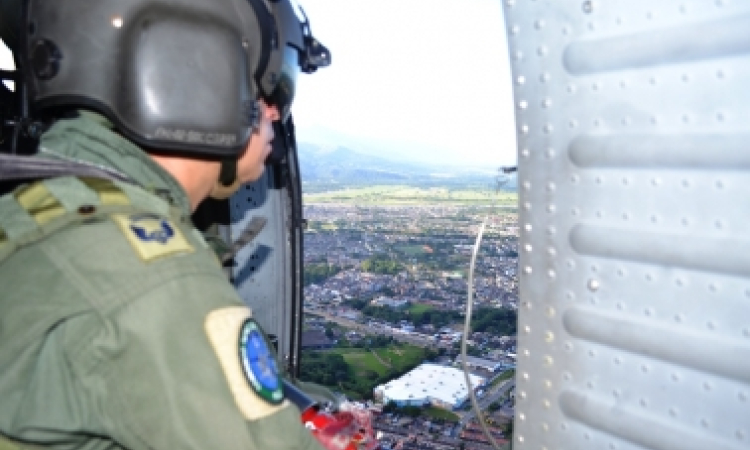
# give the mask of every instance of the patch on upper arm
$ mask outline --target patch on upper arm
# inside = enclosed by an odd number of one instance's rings
[[[148,262],[161,257],[177,254],[194,252],[194,248],[186,239],[178,227],[169,220],[155,214],[145,213],[141,214],[118,214],[112,215],[113,220],[118,224],[136,253],[143,261]]]
[[[290,404],[284,398],[282,383],[274,356],[257,324],[251,317],[249,307],[230,307],[210,312],[206,319],[205,329],[211,344],[217,356],[237,406],[246,419],[252,421],[264,418],[276,413]]]

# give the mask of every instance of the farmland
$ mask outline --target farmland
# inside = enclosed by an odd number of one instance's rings
[[[493,205],[516,208],[518,197],[517,192],[495,191],[490,189],[470,188],[421,187],[401,185],[377,185],[362,187],[349,187],[336,190],[304,194],[304,202],[308,204],[335,203],[366,205]]]

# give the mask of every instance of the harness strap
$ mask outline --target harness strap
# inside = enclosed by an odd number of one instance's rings
[[[27,180],[34,180],[51,178],[74,175],[75,176],[98,178],[134,183],[131,179],[119,173],[101,168],[76,162],[47,159],[27,156],[0,154],[0,181]]]

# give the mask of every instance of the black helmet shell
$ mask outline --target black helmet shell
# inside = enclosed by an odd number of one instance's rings
[[[221,158],[240,155],[251,135],[257,112],[256,101],[260,94],[256,74],[267,73],[266,65],[277,49],[275,25],[270,5],[262,0],[58,0],[54,1],[30,0],[27,9],[25,34],[22,38],[22,57],[31,105],[35,112],[74,107],[90,108],[106,115],[127,138],[152,151]]]

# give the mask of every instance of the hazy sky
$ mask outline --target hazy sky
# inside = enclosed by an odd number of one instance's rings
[[[293,110],[298,130],[298,140],[326,146],[344,145],[356,150],[418,160],[451,164],[497,166],[515,163],[515,133],[510,76],[501,2],[496,0],[298,0],[310,19],[313,34],[332,51],[333,64],[311,75],[301,74]],[[9,67],[8,55],[3,47],[0,51],[0,67]]]
[[[357,138],[365,144],[377,141],[389,153],[408,152],[410,157],[427,161],[499,165],[515,162],[515,133],[510,76],[501,2],[496,0],[298,0],[310,19],[313,34],[332,51],[333,64],[311,75],[301,75],[294,109],[299,141],[305,141],[319,133],[321,127]]]

